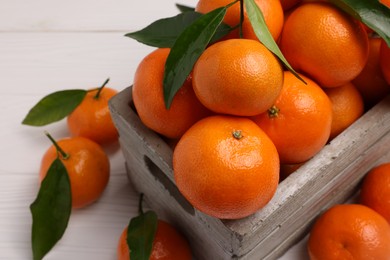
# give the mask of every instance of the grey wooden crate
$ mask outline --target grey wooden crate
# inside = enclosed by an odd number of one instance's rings
[[[249,217],[237,220],[222,220],[211,217],[193,208],[180,193],[174,183],[172,164],[172,149],[160,136],[144,126],[131,106],[132,101],[131,87],[125,89],[112,98],[109,104],[114,122],[119,132],[121,148],[125,158],[129,178],[136,190],[145,194],[145,198],[149,206],[157,212],[159,216],[173,223],[187,236],[197,259],[276,259],[306,234],[315,218],[325,209],[332,205],[343,202],[357,192],[359,183],[366,172],[374,166],[390,160],[390,97],[388,97],[364,115],[349,128],[322,149],[322,151],[279,184],[276,194],[265,207]]]

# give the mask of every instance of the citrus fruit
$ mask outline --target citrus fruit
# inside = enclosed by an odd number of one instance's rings
[[[364,112],[364,104],[363,99],[360,93],[352,83],[348,83],[336,88],[329,88],[324,90],[330,99],[332,103],[332,123],[330,137],[329,139],[331,140],[338,135],[358,119]]]
[[[265,22],[274,40],[278,39],[281,33],[283,26],[284,21],[284,17],[283,8],[279,0],[263,0],[261,1],[257,0],[256,3],[260,9],[264,17]],[[243,21],[242,27],[243,31],[243,38],[249,39],[258,40],[257,36],[256,36],[252,25],[249,19],[246,16]]]
[[[388,47],[386,43],[382,38],[381,42],[380,53],[380,64],[382,72],[388,84],[390,84],[390,50],[389,45]]]
[[[279,95],[283,82],[283,73],[281,65],[275,56],[263,45],[257,41],[245,39],[231,39],[216,43],[207,48],[199,58],[194,67],[193,74],[193,87],[196,95],[202,104],[212,111],[219,113],[244,116],[249,116],[258,114],[264,111],[270,107]]]
[[[146,56],[139,64],[134,77],[133,87],[132,91],[134,104],[136,110],[141,120],[147,127],[164,136],[170,138],[179,138],[193,123],[211,113],[198,101],[195,95],[192,86],[191,74],[176,94],[169,109],[165,107],[163,92],[163,79],[165,63],[171,49],[165,48],[155,50]]]
[[[57,141],[58,146],[68,155],[68,158],[64,158],[63,156],[58,154],[56,147],[53,145],[49,147],[42,158],[40,170],[40,181],[44,180],[49,168],[55,159],[59,156],[67,171],[70,181],[72,200],[72,208],[82,208],[96,201],[101,195],[105,189],[109,181],[110,169],[109,159],[100,145],[89,139],[82,137],[73,137],[71,138],[65,138]]]
[[[192,255],[191,250],[188,242],[184,236],[176,230],[173,226],[166,222],[162,220],[158,220],[157,230],[154,238],[150,260],[192,260]],[[127,226],[123,231],[120,237],[117,248],[117,252],[118,260],[129,260],[129,248],[127,242]]]
[[[100,144],[108,144],[116,141],[118,137],[118,132],[112,120],[108,105],[108,101],[118,92],[116,90],[102,86],[104,88],[93,90],[88,92],[81,103],[76,108],[67,118],[67,122],[68,128],[72,136],[82,136],[90,139]]]
[[[370,170],[364,179],[361,187],[360,198],[360,202],[365,205],[373,209],[383,216],[390,224],[390,163],[384,163]]]
[[[369,109],[381,100],[385,96],[390,93],[390,85],[386,81],[384,74],[381,70],[380,60],[381,38],[369,38],[369,54],[368,59],[362,71],[352,82],[357,88],[362,95],[366,108]],[[390,54],[388,58],[390,59]]]
[[[282,52],[287,60],[293,68],[306,74],[323,87],[334,87],[342,85],[354,79],[362,70],[366,62],[368,55],[368,36],[361,23],[355,20],[350,16],[331,4],[324,2],[310,2],[301,5],[294,9],[285,21],[279,44]]]
[[[363,205],[355,204],[334,205],[318,218],[311,230],[308,242],[308,251],[311,259],[321,260],[340,259],[369,260],[385,260],[389,259],[390,253],[390,226],[382,216],[373,210]]]
[[[272,106],[264,113],[251,117],[267,134],[271,139],[277,148],[280,158],[281,163],[286,164],[295,164],[305,162],[321,150],[326,143],[330,134],[332,119],[332,105],[330,100],[324,91],[313,81],[310,78],[300,75],[305,80],[306,84],[301,81],[288,71],[284,73],[284,82],[282,90],[279,96]]]
[[[180,139],[173,153],[173,163],[174,179],[179,190],[188,201],[197,209],[211,216],[222,219],[236,219],[245,217],[257,211],[269,202],[276,190],[279,178],[279,159],[275,146],[265,133],[250,119],[243,117],[216,115],[201,120],[194,124]]]
[[[279,0],[255,0],[255,2],[261,11],[264,17],[265,22],[271,34],[275,40],[279,37],[283,26],[284,17],[283,16],[283,10]],[[199,0],[196,6],[195,11],[202,13],[207,13],[217,8],[225,6],[233,2],[229,0]],[[228,8],[228,9],[223,21],[232,27],[238,26],[240,22],[240,5],[238,1],[237,3]],[[252,38],[257,40],[254,35],[252,27],[247,16],[246,11],[244,11],[244,19],[243,30],[244,38]],[[229,38],[239,38],[238,28],[230,34]]]

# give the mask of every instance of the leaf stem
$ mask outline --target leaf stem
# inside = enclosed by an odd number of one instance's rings
[[[108,82],[109,82],[110,78],[107,78],[106,80],[101,87],[99,87],[97,92],[95,96],[94,95],[94,99],[98,99],[100,95],[101,92]]]
[[[243,29],[244,13],[244,0],[240,0],[239,3],[240,1],[240,15],[239,32],[239,37],[242,38],[243,38]]]
[[[65,153],[65,152],[58,144],[49,133],[45,131],[45,135],[48,137],[55,147],[57,151],[62,157],[62,159],[67,160],[70,156],[69,154]]]

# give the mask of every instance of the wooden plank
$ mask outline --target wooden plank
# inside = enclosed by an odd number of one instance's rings
[[[196,2],[189,0],[182,0],[178,1],[168,0],[161,1],[149,0],[140,1],[126,0],[85,0],[81,1],[73,0],[66,1],[54,0],[38,0],[34,1],[18,0],[2,0],[0,6],[0,32],[47,32],[51,31],[62,32],[66,31],[77,32],[102,32],[113,31],[128,32],[141,29],[143,27],[158,19],[176,15],[179,11],[175,6],[176,1],[191,6],[195,6]]]
[[[126,37],[121,33],[0,33],[0,65],[1,81],[0,94],[8,94],[33,95],[42,96],[48,93],[48,88],[54,91],[63,89],[78,88],[86,89],[101,85],[108,76],[111,80],[108,86],[121,91],[132,83],[134,74],[141,59],[154,49]]]

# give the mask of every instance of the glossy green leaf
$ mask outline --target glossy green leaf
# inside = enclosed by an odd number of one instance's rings
[[[234,30],[234,28],[222,22],[218,27],[216,31],[212,37],[210,41],[210,44],[214,43],[219,40],[225,36],[233,30]]]
[[[41,126],[49,124],[60,120],[64,118],[70,114],[82,101],[87,93],[87,90],[80,90],[77,89],[73,90],[66,90],[55,92],[46,96],[37,103],[29,112],[22,122],[22,124],[34,126]]]
[[[34,202],[29,206],[32,214],[32,234],[31,238],[33,255],[33,260],[40,260],[47,254],[62,237],[66,229],[70,217],[72,204],[70,183],[67,171],[60,159],[56,159],[51,165],[46,176],[42,182],[37,197]]]
[[[197,12],[191,11],[187,11],[177,15],[173,17],[161,19],[156,21],[144,28],[138,31],[126,34],[125,36],[136,40],[144,44],[155,47],[162,48],[169,48],[173,47],[174,43],[187,27],[191,25],[196,20],[203,16],[203,15]],[[221,24],[218,28],[215,36],[212,41],[218,40],[224,36],[232,30],[232,28],[225,24]]]
[[[221,7],[203,15],[200,17],[183,31],[178,38],[171,50],[166,62],[163,82],[164,90],[164,99],[166,107],[169,108],[176,93],[181,87],[192,70],[195,63],[210,42],[216,31],[222,22],[227,10],[227,7]]]
[[[167,47],[169,48],[172,47],[177,38],[183,31],[189,25],[198,18],[200,17],[200,14],[195,12],[184,12],[172,17],[160,19],[156,21],[144,28],[138,31],[126,34],[125,36],[136,40],[142,43],[150,46],[162,48]]]
[[[155,235],[157,230],[158,220],[156,213],[152,211],[148,211],[145,213],[143,213],[138,216],[131,219],[128,227],[127,234],[127,243],[130,249],[130,260],[149,260],[152,250],[153,243]]]
[[[249,19],[252,26],[257,37],[270,51],[276,55],[285,66],[289,70],[298,78],[302,81],[305,82],[292,67],[285,58],[278,46],[274,40],[265,22],[264,17],[261,11],[257,5],[254,0],[244,0],[245,8]]]
[[[191,12],[195,11],[195,8],[187,6],[180,4],[176,4],[176,6],[179,10],[181,12],[186,12],[190,11]]]
[[[361,0],[332,0],[330,1],[340,8],[365,24],[373,30],[385,40],[388,46],[390,46],[390,9],[376,0],[365,1]]]

